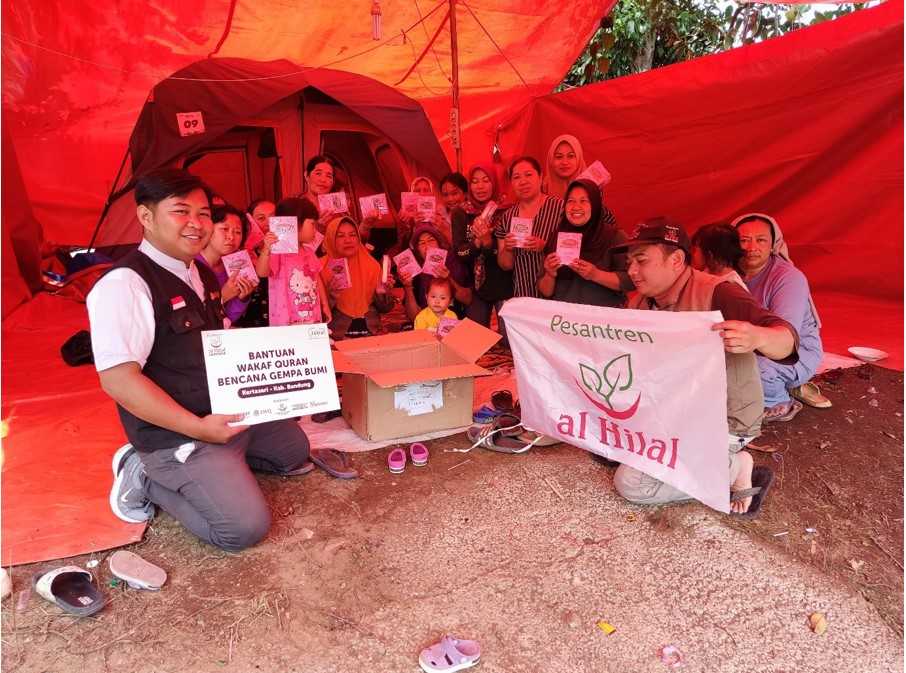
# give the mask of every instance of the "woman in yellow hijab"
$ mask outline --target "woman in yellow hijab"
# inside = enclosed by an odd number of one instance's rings
[[[390,281],[386,284],[381,283],[381,268],[379,263],[373,259],[361,241],[356,223],[349,216],[337,216],[328,222],[323,244],[326,255],[323,261],[321,277],[333,308],[333,318],[329,325],[333,339],[339,340],[350,337],[381,333],[380,314],[391,311],[395,301],[390,291]]]

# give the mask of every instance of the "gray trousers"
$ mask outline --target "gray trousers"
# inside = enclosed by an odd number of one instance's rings
[[[309,458],[309,440],[294,420],[286,419],[252,426],[225,444],[212,444],[196,441],[177,447],[139,454],[146,469],[144,486],[147,497],[204,541],[228,551],[238,551],[253,545],[263,539],[271,525],[270,509],[251,469],[279,474],[289,472],[303,465]]]
[[[657,505],[692,500],[690,496],[674,487],[625,464],[621,464],[617,469],[614,476],[614,486],[618,493],[631,503],[643,505]],[[738,455],[741,448],[739,444],[731,444],[729,454],[729,479],[728,488],[738,477],[742,465]]]

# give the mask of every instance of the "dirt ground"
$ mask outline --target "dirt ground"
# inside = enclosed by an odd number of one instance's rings
[[[387,449],[355,455],[362,479],[341,483],[318,472],[295,478],[261,476],[260,481],[272,507],[274,526],[264,543],[239,554],[224,553],[196,540],[166,514],[159,514],[141,542],[127,548],[166,569],[170,578],[161,592],[141,592],[114,582],[104,553],[67,559],[67,563],[101,562],[94,570],[110,603],[93,618],[70,618],[26,588],[32,574],[62,562],[12,568],[15,594],[2,605],[2,671],[12,673],[137,671],[346,672],[417,671],[417,653],[446,631],[482,639],[484,671],[669,671],[656,654],[657,644],[676,643],[686,655],[686,671],[884,671],[903,670],[903,374],[868,366],[826,373],[820,385],[835,404],[832,410],[805,409],[793,422],[768,429],[756,444],[778,448],[775,453],[755,453],[757,463],[773,466],[777,477],[760,519],[742,524],[695,504],[651,510],[627,505],[612,490],[610,471],[577,449],[561,445],[514,457],[478,450],[465,454],[443,451],[466,445],[462,435],[431,442],[430,465],[392,476],[385,467]],[[830,629],[823,637],[810,632],[804,620],[814,608],[827,613]],[[601,617],[614,623],[618,632],[608,637],[594,625]],[[663,588],[677,584],[666,599]]]

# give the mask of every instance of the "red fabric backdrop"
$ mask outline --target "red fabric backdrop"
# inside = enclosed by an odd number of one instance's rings
[[[903,17],[901,2],[888,3],[756,45],[638,75],[538,98],[509,120],[501,137],[505,155],[527,152],[543,159],[551,139],[562,133],[574,134],[583,142],[586,160],[600,159],[614,176],[605,197],[625,228],[650,215],[669,214],[692,228],[754,210],[774,214],[785,233],[795,263],[805,270],[815,291],[863,294],[903,304]]]

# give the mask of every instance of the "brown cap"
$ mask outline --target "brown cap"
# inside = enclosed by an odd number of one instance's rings
[[[656,217],[638,225],[629,240],[611,248],[612,252],[624,252],[634,245],[643,244],[665,244],[675,246],[685,251],[687,255],[691,254],[691,242],[689,237],[682,225],[666,217]]]

